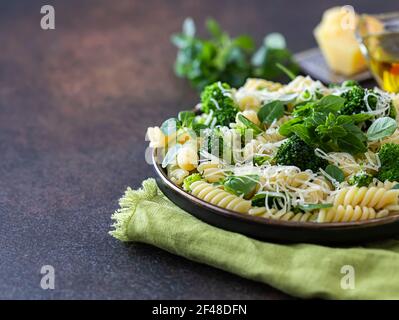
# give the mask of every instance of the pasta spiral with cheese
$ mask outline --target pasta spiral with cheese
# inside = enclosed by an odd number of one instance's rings
[[[198,171],[203,177],[206,181],[211,183],[218,182],[224,178],[225,176],[224,172],[221,168],[221,164],[214,162],[210,161],[208,162],[203,162],[199,165],[197,169]]]
[[[388,190],[383,187],[382,188],[374,187],[369,188],[365,187],[357,188],[359,187],[348,187],[342,189],[335,195],[333,203],[334,207],[337,207],[341,205],[346,206],[350,205],[354,207],[356,206],[373,208],[378,209],[382,209],[387,206],[392,205],[398,205],[399,190]]]
[[[318,214],[317,218],[317,222],[325,223],[326,222],[347,222],[373,219],[385,217],[389,214],[389,210],[385,209],[378,211],[371,207],[362,206],[342,205],[337,206],[339,207],[328,209],[322,209]]]
[[[191,184],[191,193],[195,196],[203,200],[215,205],[223,208],[241,213],[248,213],[251,207],[251,201],[245,200],[242,198],[234,195],[203,181],[197,181]]]

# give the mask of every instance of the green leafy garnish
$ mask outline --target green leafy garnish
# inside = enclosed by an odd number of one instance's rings
[[[368,151],[366,146],[367,137],[357,124],[368,119],[366,116],[351,115],[342,115],[341,113],[345,100],[338,96],[331,95],[323,97],[319,100],[306,103],[296,106],[293,112],[294,119],[285,123],[279,128],[280,135],[289,136],[294,133],[308,144],[314,147],[320,148],[327,152],[347,152],[354,155]]]
[[[259,180],[259,176],[255,175],[249,175],[245,176],[229,176],[225,178],[223,185],[224,185],[224,189],[229,192],[238,196],[244,195],[243,196],[244,198],[248,198],[254,192]]]
[[[191,184],[197,181],[203,180],[200,174],[199,173],[195,173],[186,177],[183,182],[183,189],[187,191],[190,191],[191,189]]]
[[[242,85],[248,77],[255,77],[266,78],[270,80],[279,80],[286,74],[281,69],[282,66],[293,74],[298,74],[299,68],[293,59],[291,52],[286,49],[284,37],[279,34],[272,34],[265,38],[264,43],[255,54],[255,42],[252,37],[244,35],[232,38],[223,30],[215,20],[209,18],[206,22],[206,27],[210,35],[209,39],[203,39],[196,36],[196,30],[194,22],[191,18],[187,18],[183,24],[183,29],[181,33],[173,35],[171,41],[178,49],[175,65],[175,73],[180,77],[188,79],[197,90],[201,90],[206,86],[216,81],[228,82],[234,87],[238,87]],[[278,63],[281,67],[276,67]]]
[[[262,133],[263,131],[261,128],[251,121],[241,114],[238,114],[238,119],[246,128],[254,130],[253,131],[255,135]]]
[[[372,123],[367,132],[367,137],[369,141],[374,141],[382,139],[390,136],[394,133],[397,128],[397,122],[393,119],[389,117],[384,117],[376,120]]]
[[[276,100],[265,105],[258,111],[258,117],[260,121],[261,122],[267,124],[271,124],[274,120],[279,119],[284,115],[284,104],[280,101]]]
[[[254,164],[259,166],[264,164],[266,162],[271,160],[270,156],[261,156],[257,155],[253,157],[253,162]]]
[[[344,181],[345,180],[345,176],[343,171],[338,167],[334,165],[329,165],[325,168],[325,172],[330,176],[336,181],[340,183]]]
[[[191,111],[180,111],[178,115],[178,119],[180,122],[182,127],[191,127],[195,117],[195,113]]]

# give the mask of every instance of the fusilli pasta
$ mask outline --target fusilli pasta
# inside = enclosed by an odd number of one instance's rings
[[[227,209],[241,213],[248,213],[251,207],[251,201],[245,200],[243,198],[239,197],[227,192],[220,188],[215,187],[208,183],[203,181],[197,181],[191,184],[191,193],[195,196],[203,200],[223,208]]]

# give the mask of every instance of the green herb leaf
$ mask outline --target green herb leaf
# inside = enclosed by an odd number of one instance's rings
[[[245,176],[230,176],[226,177],[223,184],[225,190],[238,196],[239,196],[243,195],[245,199],[246,198],[250,196],[254,191],[256,187],[259,180],[259,176],[255,175],[249,175]]]
[[[245,127],[253,130],[255,134],[259,134],[263,132],[263,130],[258,126],[254,123],[241,114],[238,114],[238,119]]]
[[[178,115],[178,119],[181,123],[182,127],[191,127],[191,125],[195,117],[195,113],[191,111],[180,111]]]
[[[298,208],[301,210],[306,212],[315,210],[320,209],[330,208],[334,205],[330,203],[325,203],[323,204],[308,204],[298,205]]]
[[[334,179],[340,183],[344,181],[345,180],[345,176],[342,170],[336,166],[334,165],[328,165],[325,170],[326,173]]]
[[[393,119],[389,117],[384,117],[378,119],[372,123],[367,132],[367,137],[369,141],[374,141],[382,139],[390,136],[394,133],[397,128],[397,122]]]
[[[268,103],[261,108],[258,113],[258,117],[261,122],[267,124],[271,124],[274,120],[279,119],[284,115],[284,105],[281,101],[277,100],[272,102]]]
[[[267,161],[271,160],[271,157],[269,156],[254,156],[253,160],[254,164],[258,165],[259,166],[263,164]]]
[[[279,129],[279,133],[284,136],[288,136],[292,134],[292,129],[294,125],[304,122],[302,118],[294,118],[290,120],[281,125]]]
[[[341,97],[332,95],[329,95],[324,97],[317,103],[316,107],[317,111],[325,113],[331,113],[335,114],[343,108],[345,101],[345,99]]]
[[[347,152],[354,155],[366,152],[367,151],[367,147],[361,139],[360,138],[353,134],[347,134],[345,137],[337,139],[337,145],[339,149],[334,151],[342,151]]]
[[[214,19],[208,18],[206,21],[206,27],[208,31],[214,38],[218,39],[222,37],[223,33],[223,32],[221,29],[219,24]]]

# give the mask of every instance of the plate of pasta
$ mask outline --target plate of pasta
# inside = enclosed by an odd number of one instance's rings
[[[356,242],[373,240],[399,234],[399,131],[398,127],[399,95],[382,91],[378,88],[368,89],[353,81],[327,86],[306,76],[298,76],[286,85],[261,79],[248,79],[242,88],[233,88],[226,83],[217,82],[205,87],[194,110],[182,111],[176,117],[168,119],[159,126],[147,128],[147,136],[153,149],[152,157],[157,176],[158,185],[166,196],[183,209],[197,217],[216,226],[262,239],[295,242]]]

